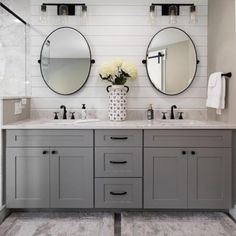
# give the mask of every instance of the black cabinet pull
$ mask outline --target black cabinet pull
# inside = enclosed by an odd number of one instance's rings
[[[48,154],[48,151],[45,150],[41,153],[44,155]]]
[[[119,196],[126,195],[128,193],[126,192],[110,192],[111,195]]]
[[[57,151],[53,150],[51,153],[54,155],[57,154]]]
[[[128,162],[126,161],[110,161],[111,164],[126,164]]]
[[[188,153],[186,151],[182,151],[182,154],[185,155]]]
[[[197,153],[195,151],[191,151],[191,154],[194,155]]]
[[[110,137],[111,140],[127,140],[129,138],[127,137]]]

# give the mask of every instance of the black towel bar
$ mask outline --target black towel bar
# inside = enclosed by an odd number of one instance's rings
[[[224,76],[228,78],[231,78],[232,77],[232,73],[230,71],[229,73],[225,73],[221,75]]]

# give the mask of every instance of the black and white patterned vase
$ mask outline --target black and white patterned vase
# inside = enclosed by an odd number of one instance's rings
[[[113,121],[123,121],[126,119],[127,115],[127,94],[129,90],[129,88],[128,86],[120,85],[111,85],[107,87],[107,91],[109,94],[109,102],[108,115],[110,120]]]

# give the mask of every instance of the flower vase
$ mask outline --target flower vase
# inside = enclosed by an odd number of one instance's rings
[[[127,103],[127,93],[129,92],[129,88],[128,86],[120,85],[111,85],[107,87],[107,91],[109,94],[109,104],[108,115],[110,120],[113,121],[123,121],[126,119],[127,115],[127,107],[126,109]]]

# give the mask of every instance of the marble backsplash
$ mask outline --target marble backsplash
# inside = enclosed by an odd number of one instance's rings
[[[183,112],[183,117],[184,119],[193,120],[211,120],[206,110],[192,110],[176,109],[175,112],[175,116],[177,120],[178,118],[178,112]],[[59,109],[57,110],[46,110],[48,111],[42,110],[31,110],[31,119],[54,119],[54,112],[59,112],[59,117],[61,120],[63,111]],[[108,111],[104,110],[94,110],[87,109],[87,118],[90,119],[95,118],[103,120],[108,120]],[[127,120],[146,120],[147,116],[146,111],[142,110],[128,110],[127,115]],[[170,110],[155,110],[155,113],[154,118],[157,120],[162,118],[162,112],[167,112],[166,116],[168,120],[170,116]],[[76,109],[71,109],[71,111],[68,107],[68,109],[67,115],[69,120],[71,116],[70,112],[75,112],[75,118],[77,119],[81,119],[81,109],[75,110]]]

